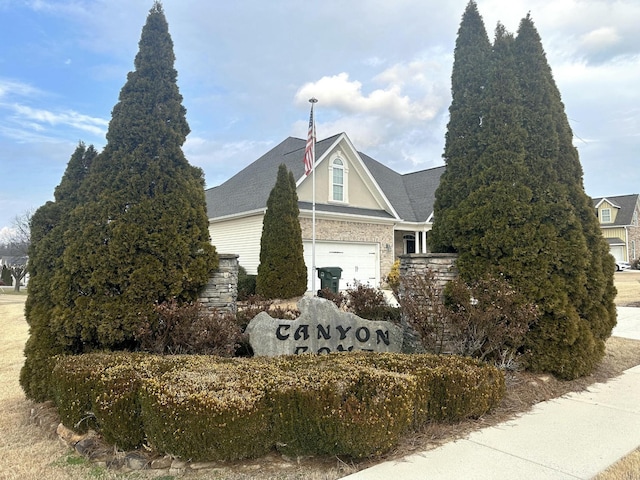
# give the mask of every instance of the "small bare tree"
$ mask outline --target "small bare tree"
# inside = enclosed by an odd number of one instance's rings
[[[12,233],[8,236],[6,244],[3,249],[5,254],[4,256],[5,263],[9,269],[14,282],[14,290],[19,293],[21,283],[28,272],[28,252],[30,244],[30,224],[33,210],[27,210],[22,214],[15,217],[12,223]]]

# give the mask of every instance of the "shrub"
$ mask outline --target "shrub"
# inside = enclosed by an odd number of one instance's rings
[[[256,369],[252,363],[236,360],[232,362],[213,358],[214,357],[191,357],[185,369],[169,372],[163,376],[145,379],[141,393],[141,409],[145,430],[150,442],[162,451],[185,458],[207,461],[232,460],[263,455],[274,445],[270,429],[271,419],[271,407],[267,397],[265,385],[270,375],[263,374],[267,369]]]
[[[354,287],[346,290],[347,300],[346,306],[348,310],[362,318],[379,321],[391,321],[398,322],[400,314],[399,310],[387,304],[383,291],[360,283],[356,283]]]
[[[449,341],[454,353],[473,357],[505,367],[513,367],[517,356],[521,350],[527,333],[537,319],[538,309],[512,287],[504,278],[487,276],[469,285],[458,278],[448,284],[445,290]]]
[[[161,357],[143,354],[122,353],[103,353],[58,357],[53,373],[54,399],[63,424],[78,431],[85,432],[90,428],[100,432],[107,441],[125,449],[135,448],[141,445],[145,438],[140,409],[139,394],[143,379],[157,376],[165,372],[179,367],[184,360],[179,357]]]
[[[390,271],[386,278],[386,282],[389,287],[393,292],[397,299],[399,287],[400,289],[400,260],[396,259],[394,262]]]
[[[318,291],[318,297],[326,299],[331,301],[340,309],[347,306],[347,299],[344,293],[340,291],[336,293],[328,288],[324,288]]]
[[[264,215],[262,232],[260,244],[260,263],[257,269],[256,292],[265,298],[276,299],[274,298],[286,299],[296,297],[304,294],[307,287],[307,269],[304,260],[302,236],[299,215],[298,199],[295,180],[293,175],[283,163],[278,168],[276,182],[267,200],[267,208]]]
[[[234,315],[228,312],[206,310],[198,303],[179,303],[174,299],[156,306],[156,316],[146,321],[139,331],[137,337],[142,350],[160,354],[204,354],[224,356],[232,356],[238,347],[242,333]]]
[[[245,268],[239,265],[238,280],[238,294],[237,299],[240,301],[245,301],[250,297],[256,295],[256,281],[257,275],[248,275]]]
[[[276,364],[281,372],[277,388],[272,391],[276,434],[278,450],[288,454],[301,455],[307,454],[344,455],[357,458],[381,454],[390,450],[411,425],[416,385],[415,380],[411,375],[395,373],[349,362],[348,358],[332,355],[317,357],[279,357]]]
[[[54,369],[55,399],[64,425],[82,430],[94,428],[122,449],[136,446],[145,441],[161,452],[202,461],[232,460],[262,455],[275,447],[289,454],[315,454],[363,457],[380,454],[391,449],[411,425],[418,427],[430,420],[453,421],[482,415],[498,403],[504,392],[504,377],[498,369],[470,358],[359,352],[346,354],[290,356],[274,358],[228,359],[212,356],[163,356],[125,353],[111,354],[98,353],[58,358]]]
[[[503,368],[512,368],[516,366],[516,358],[522,351],[526,335],[532,325],[537,321],[538,309],[528,301],[503,278],[487,276],[469,285],[458,278],[450,282],[443,288],[437,282],[433,271],[429,270],[423,275],[403,276],[398,297],[402,313],[408,324],[416,330],[425,349],[433,354],[450,353],[477,358],[481,360],[491,362]]]
[[[417,429],[429,421],[457,421],[467,418],[477,418],[488,412],[500,402],[506,390],[503,373],[495,367],[474,359],[455,356],[439,356],[431,354],[416,354],[408,355],[388,353],[372,354],[358,352],[349,356],[346,361],[361,363],[375,368],[414,376],[417,388],[414,401],[413,424]]]

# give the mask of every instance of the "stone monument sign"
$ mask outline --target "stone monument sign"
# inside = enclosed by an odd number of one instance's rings
[[[246,330],[255,355],[260,356],[271,356],[308,353],[326,353],[342,351],[355,351],[360,350],[382,352],[400,352],[402,346],[403,334],[401,327],[385,321],[372,321],[361,318],[352,313],[341,311],[332,301],[314,297],[304,297],[297,303],[301,314],[295,321],[274,319],[267,312],[262,312],[251,320]]]

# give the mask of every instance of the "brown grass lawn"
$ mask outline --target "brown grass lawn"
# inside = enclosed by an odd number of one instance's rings
[[[18,382],[19,372],[23,362],[23,350],[28,330],[23,314],[25,294],[17,295],[8,292],[0,295],[0,319],[1,325],[0,352],[0,479],[32,480],[118,479],[183,478],[203,480],[214,479],[238,480],[251,478],[333,480],[376,463],[382,459],[365,461],[358,464],[335,458],[320,459],[316,458],[288,459],[275,454],[256,460],[220,465],[213,469],[177,473],[165,471],[149,471],[125,473],[111,471],[102,466],[87,462],[58,440],[53,430],[56,419],[44,422],[44,426],[37,426],[31,419],[31,410],[41,408],[26,400]],[[453,424],[435,424],[427,426],[423,431],[404,439],[397,448],[382,460],[396,458],[419,451],[434,448],[443,443],[465,435],[474,430],[499,423],[527,410],[536,403],[586,388],[592,383],[605,381],[630,367],[640,364],[640,341],[615,338],[608,340],[605,359],[591,376],[572,381],[558,381],[553,376],[524,373],[507,373],[507,396],[495,411],[481,419]],[[616,273],[615,280],[618,291],[617,304],[621,306],[640,305],[640,271]],[[618,480],[640,478],[640,451],[636,451],[599,476],[597,480]]]

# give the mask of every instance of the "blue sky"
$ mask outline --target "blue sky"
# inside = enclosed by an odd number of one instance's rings
[[[220,184],[288,136],[306,137],[310,96],[320,99],[315,111],[319,139],[345,131],[358,149],[402,173],[443,165],[442,152],[450,98],[450,78],[456,32],[468,0],[325,0],[321,2],[245,0],[228,2],[205,0],[165,0],[163,4],[174,44],[178,82],[192,131],[183,148],[190,162],[204,169],[207,187]],[[153,0],[0,0],[0,240],[16,217],[49,201],[79,140],[102,149],[110,116],[138,48],[138,40]],[[538,29],[573,128],[584,171],[585,189],[591,197],[640,193],[640,28],[640,2],[633,0],[478,0],[478,7],[491,38],[498,20],[515,33],[520,19],[530,12]]]

